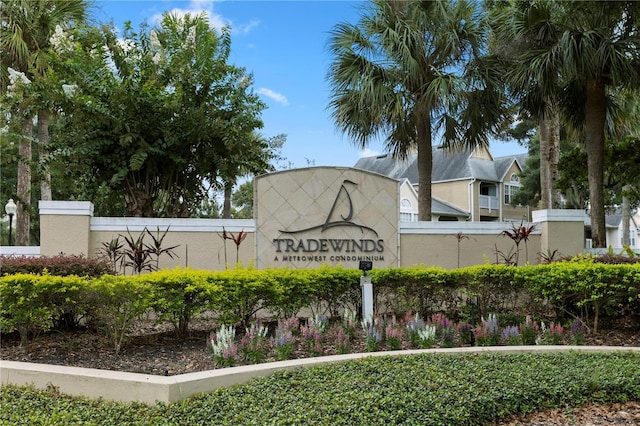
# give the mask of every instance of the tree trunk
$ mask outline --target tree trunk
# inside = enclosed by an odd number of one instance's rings
[[[606,102],[605,83],[601,80],[588,80],[587,85],[587,95],[585,116],[586,124],[586,145],[588,169],[589,195],[592,239],[594,248],[606,248],[605,208],[604,191],[604,132],[606,115],[605,106]]]
[[[433,157],[431,142],[432,137],[431,132],[431,124],[429,119],[430,115],[428,109],[425,111],[415,111],[422,120],[418,120],[417,138],[418,184],[418,215],[420,221],[431,221],[432,217],[431,211],[432,201],[432,190],[431,186],[432,172],[432,155]]]
[[[231,201],[233,185],[232,183],[225,183],[224,192],[224,200],[222,214],[222,219],[231,219]]]
[[[42,174],[40,178],[40,188],[41,192],[40,197],[41,200],[52,200],[51,175],[47,157],[49,153],[48,150],[49,138],[49,130],[50,112],[46,110],[43,110],[38,112],[38,120],[37,129],[39,148],[39,160]]]
[[[551,203],[550,208],[557,209],[561,207],[561,192],[557,185],[557,182],[560,176],[558,166],[560,158],[560,119],[558,110],[554,109],[552,120],[552,127],[550,135],[549,151],[548,156],[549,167]]]
[[[622,210],[622,246],[630,246],[631,242],[630,237],[631,206],[629,198],[624,194],[632,189],[630,185],[626,185],[623,187]]]
[[[551,199],[550,180],[551,182],[549,163],[549,155],[548,157],[549,150],[551,126],[550,120],[546,118],[542,118],[539,123],[540,145],[540,195],[539,208],[544,209],[550,208],[551,203]]]
[[[16,225],[15,246],[26,246],[30,245],[30,223],[31,201],[31,175],[32,145],[33,127],[32,118],[27,115],[23,116],[23,134],[19,144],[18,172],[17,181],[17,198],[16,202],[17,206],[17,210],[15,219]]]
[[[554,112],[547,117],[540,120],[540,176],[541,194],[540,207],[543,209],[555,209],[560,207],[560,203],[561,195],[556,183],[559,177],[558,165],[560,152],[560,131],[559,114],[554,107]]]

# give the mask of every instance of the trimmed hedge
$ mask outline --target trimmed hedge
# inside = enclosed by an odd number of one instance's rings
[[[30,273],[39,274],[46,273],[59,276],[76,275],[81,276],[98,277],[104,274],[114,274],[111,265],[107,261],[97,258],[90,258],[80,255],[61,255],[59,256],[45,256],[35,257],[13,256],[0,256],[0,275],[11,275],[19,273]]]
[[[59,277],[47,274],[17,274],[0,277],[0,322],[3,332],[19,331],[23,342],[36,333],[60,326],[63,317],[75,324],[85,318],[104,328],[112,339],[117,350],[128,327],[143,313],[155,312],[159,320],[171,322],[179,334],[187,334],[190,320],[205,311],[213,311],[225,323],[247,323],[262,308],[279,317],[295,316],[304,308],[337,316],[345,309],[359,311],[360,295],[360,270],[326,266],[305,270],[240,268],[218,272],[184,269],[164,270],[139,276]],[[390,268],[371,271],[378,311],[405,313],[411,309],[424,317],[437,312],[444,312],[450,319],[458,319],[472,302],[476,307],[478,316],[490,313],[522,311],[529,314],[544,315],[545,310],[555,313],[556,319],[568,314],[592,322],[596,330],[603,314],[614,316],[637,311],[640,304],[640,264],[613,265],[582,260],[575,262],[559,262],[546,265],[517,267],[500,265],[485,265],[451,270],[429,267]]]

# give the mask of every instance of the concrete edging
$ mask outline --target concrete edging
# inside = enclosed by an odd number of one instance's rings
[[[577,351],[584,352],[640,352],[640,347],[604,346],[498,346],[494,347],[468,347],[444,349],[389,351],[351,354],[299,359],[227,368],[169,376],[163,376],[64,366],[0,360],[0,384],[5,385],[10,384],[22,386],[32,385],[39,390],[52,387],[65,394],[123,402],[140,402],[151,406],[159,402],[168,404],[180,401],[198,393],[210,392],[218,388],[244,383],[256,377],[267,376],[275,372],[370,357],[411,355],[427,353],[443,353],[447,354],[496,352],[503,353],[537,353]]]

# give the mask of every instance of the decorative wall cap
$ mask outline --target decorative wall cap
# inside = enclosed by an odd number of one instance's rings
[[[139,232],[144,231],[145,227],[152,233],[159,229],[161,233],[168,229],[178,232],[222,232],[224,231],[236,233],[242,231],[250,233],[255,232],[255,220],[251,219],[210,219],[188,218],[151,218],[129,217],[116,218],[112,217],[96,217],[91,219],[90,226],[91,231],[127,232],[127,230],[134,232]]]
[[[5,256],[33,257],[40,257],[41,253],[40,246],[0,246],[0,255]]]
[[[466,235],[493,235],[498,236],[503,231],[512,229],[512,223],[508,222],[437,222],[436,221],[428,222],[400,222],[400,234],[404,235],[417,234],[446,235],[455,235],[459,233]],[[536,227],[532,233],[534,235],[542,233],[541,227]],[[523,222],[522,226],[529,226],[533,223]],[[521,222],[513,223],[513,225],[519,226]]]
[[[574,209],[546,209],[542,210],[536,210],[532,211],[532,217],[534,222],[582,222],[584,223],[587,216],[584,210]]]
[[[59,215],[82,216],[93,216],[94,206],[91,202],[85,201],[48,201],[40,200],[38,205],[39,207],[39,215]]]

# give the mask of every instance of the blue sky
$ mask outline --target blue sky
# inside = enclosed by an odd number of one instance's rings
[[[119,29],[126,20],[130,20],[136,29],[145,21],[153,26],[164,11],[195,12],[205,11],[214,26],[230,25],[232,29],[232,49],[231,62],[253,74],[255,90],[268,107],[263,113],[264,128],[260,131],[266,138],[285,133],[288,139],[283,148],[283,156],[296,167],[311,165],[353,166],[359,157],[383,153],[382,144],[374,143],[363,151],[356,147],[334,127],[328,112],[329,87],[326,77],[331,60],[328,50],[328,34],[335,25],[341,22],[357,23],[359,1],[269,1],[230,0],[222,1],[202,0],[184,1],[162,0],[149,1],[135,0],[95,0],[91,15],[96,22],[113,21]],[[527,152],[515,143],[494,142],[491,147],[492,155],[499,156]]]

